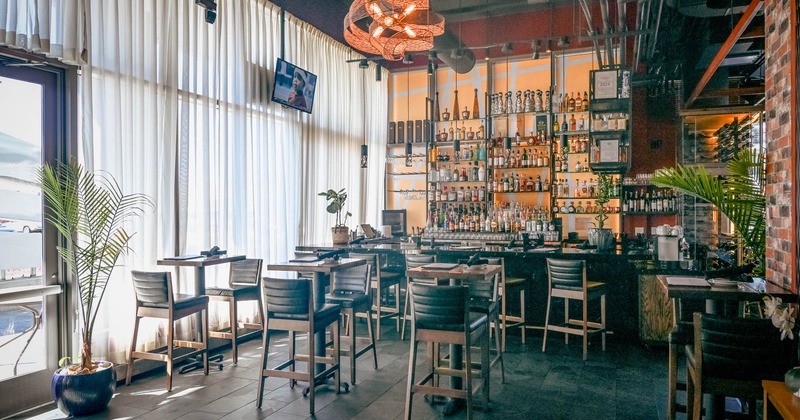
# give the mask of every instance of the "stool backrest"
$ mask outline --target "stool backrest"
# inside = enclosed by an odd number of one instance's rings
[[[374,277],[380,269],[380,258],[379,254],[373,253],[362,253],[350,252],[348,256],[350,258],[365,260],[367,265],[371,266],[371,273]]]
[[[405,255],[405,263],[406,269],[414,268],[422,266],[428,264],[436,262],[436,255]],[[410,276],[407,276],[408,279],[414,279]]]
[[[585,281],[586,267],[584,260],[562,260],[547,258],[548,275],[550,287],[558,286],[567,287],[582,287]]]
[[[274,316],[279,317],[288,316],[294,318],[303,316],[308,317],[311,308],[312,296],[311,280],[305,279],[283,279],[264,277],[263,280],[267,316]]]
[[[171,303],[173,298],[172,291],[171,276],[169,272],[147,272],[131,270],[135,295],[138,303],[145,304],[150,304]]]
[[[262,259],[244,259],[246,260],[234,261],[230,265],[229,285],[254,285],[256,286],[260,284],[262,268]]]
[[[331,279],[331,292],[358,293],[368,294],[369,290],[371,272],[371,268],[370,264],[365,264],[338,271],[333,271]]]
[[[454,331],[463,330],[467,321],[467,310],[468,288],[464,286],[438,286],[413,283],[410,286],[412,297],[412,320],[416,328]]]
[[[760,381],[764,379],[781,380],[786,372],[797,363],[797,340],[780,340],[780,331],[774,327],[770,319],[731,318],[699,313],[695,313],[695,345],[700,345],[702,356],[702,375],[731,379]]]

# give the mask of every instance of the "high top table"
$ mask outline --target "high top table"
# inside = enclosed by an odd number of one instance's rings
[[[674,300],[675,315],[676,325],[683,321],[681,316],[680,305],[680,300],[696,300],[705,301],[706,313],[733,316],[738,314],[726,313],[727,304],[748,301],[760,301],[768,294],[775,298],[779,298],[786,303],[798,303],[798,294],[774,284],[762,280],[755,283],[739,283],[734,287],[719,287],[708,284],[694,286],[669,284],[668,277],[684,277],[678,276],[657,275],[658,280],[663,289],[667,291],[667,297]],[[724,411],[724,397],[715,397],[709,399],[710,404],[704,404],[708,418],[713,418],[713,414]],[[693,277],[699,280],[703,280],[703,276]],[[704,284],[698,280],[698,284]],[[776,334],[780,333],[776,329]]]
[[[421,279],[429,279],[440,280],[443,282],[447,279],[448,284],[452,286],[462,284],[463,280],[489,281],[493,276],[501,274],[502,270],[502,265],[490,265],[488,264],[469,267],[464,264],[460,264],[449,270],[442,270],[425,268],[425,266],[410,268],[406,270],[407,277]],[[463,368],[463,349],[461,345],[450,345],[450,368],[459,370]],[[460,399],[451,399],[441,412],[446,416],[452,414],[457,410]],[[462,389],[462,379],[459,377],[451,376],[450,380],[452,389]],[[488,372],[488,367],[481,368]]]
[[[315,310],[321,309],[325,303],[325,278],[334,272],[366,264],[366,260],[358,259],[345,258],[339,260],[334,263],[327,263],[323,261],[303,261],[297,260],[270,264],[266,267],[270,271],[283,271],[306,272],[313,273],[312,286],[314,289],[314,306]],[[317,333],[314,351],[315,355],[324,357],[326,354],[325,346],[326,348],[325,332],[323,331]],[[317,373],[324,371],[326,365],[323,363],[318,363],[315,368]],[[309,386],[313,386],[317,384],[309,384]]]
[[[157,265],[162,266],[189,267],[193,267],[195,272],[194,279],[195,295],[200,296],[206,294],[205,271],[205,267],[216,265],[229,263],[246,259],[246,255],[226,255],[207,256],[191,256],[169,257],[157,261]],[[178,373],[184,373],[198,369],[203,367],[202,357],[196,355],[195,360],[180,369]],[[221,362],[224,356],[220,354],[213,357],[213,361]],[[202,325],[201,316],[199,312],[196,316],[197,325]],[[218,365],[219,370],[222,370],[223,364]],[[198,335],[203,334],[198,327]],[[209,357],[209,361],[212,361],[212,357]]]

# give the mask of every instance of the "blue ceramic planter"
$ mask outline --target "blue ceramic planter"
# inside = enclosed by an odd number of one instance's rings
[[[114,393],[116,384],[116,375],[113,366],[90,374],[76,375],[67,375],[59,374],[60,370],[54,373],[51,389],[55,402],[60,410],[64,413],[71,416],[83,416],[93,414],[104,410],[108,405]]]

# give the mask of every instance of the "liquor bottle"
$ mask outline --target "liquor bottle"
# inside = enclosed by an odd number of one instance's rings
[[[589,167],[587,160],[587,158],[584,158],[583,167],[583,172],[588,172],[590,168]]]
[[[575,102],[575,110],[576,112],[580,112],[584,111],[583,106],[583,104],[580,92],[578,91],[576,95]]]
[[[589,109],[589,105],[588,94],[585,90],[583,98],[583,109],[584,111],[588,111]]]
[[[485,168],[482,166],[478,166],[477,180],[480,182],[484,182],[486,173]]]
[[[568,107],[568,111],[571,112],[575,112],[575,108],[576,108],[574,95],[569,98]]]
[[[568,122],[566,118],[566,114],[564,114],[562,118],[563,118],[561,124],[561,130],[565,132],[569,130]]]
[[[565,112],[569,112],[569,107],[570,97],[568,93],[565,93],[562,102],[562,113]]]
[[[476,119],[480,118],[479,109],[478,93],[478,89],[476,87],[474,90],[474,97],[472,115],[472,119]]]
[[[459,120],[459,112],[460,106],[459,108],[458,94],[458,90],[454,90],[454,98],[453,109],[454,109],[452,117],[453,117],[453,120]]]
[[[576,213],[580,214],[584,214],[585,212],[585,210],[582,204],[582,201],[578,201],[578,204],[575,210],[576,210]]]
[[[575,131],[577,128],[576,120],[574,114],[572,114],[570,119],[569,122],[570,131]]]
[[[564,96],[563,94],[559,94],[558,105],[558,113],[560,113],[564,112]]]
[[[529,157],[526,150],[524,149],[523,148],[522,161],[521,167],[526,168],[530,166],[529,163]]]
[[[540,167],[544,167],[548,166],[548,163],[544,163],[547,158],[544,153],[538,153],[537,151],[537,158],[536,165],[534,166]]]
[[[464,111],[462,111],[462,118],[466,120],[469,119],[470,113],[466,105]]]
[[[553,132],[556,133],[560,131],[560,126],[556,116],[555,118],[554,116],[553,128]]]
[[[558,214],[559,212],[559,204],[556,200],[554,207],[553,205],[553,212],[554,214]]]
[[[440,119],[440,115],[439,98],[439,94],[438,90],[435,94],[434,107],[433,115],[434,121],[439,121]]]
[[[485,129],[483,125],[480,125],[478,130],[477,139],[484,139],[485,133]]]
[[[442,121],[449,121],[450,117],[450,114],[447,107],[446,107],[444,112],[442,114]]]
[[[567,209],[567,213],[574,214],[576,209],[575,208],[572,202],[571,201]]]

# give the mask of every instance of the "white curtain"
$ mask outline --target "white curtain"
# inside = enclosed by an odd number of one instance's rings
[[[194,254],[213,245],[269,263],[290,258],[297,243],[329,243],[331,220],[317,192],[330,188],[346,188],[349,193],[348,208],[354,215],[350,227],[361,221],[376,223],[383,205],[384,129],[387,123],[387,74],[377,83],[374,68],[363,70],[345,61],[352,56],[347,48],[287,14],[285,29],[285,60],[318,75],[313,111],[310,115],[269,102],[275,65],[280,49],[280,9],[266,1],[219,0],[217,23],[208,25],[195,1],[134,0],[122,2],[91,0],[90,61],[83,74],[83,160],[91,167],[108,171],[118,178],[125,191],[145,192],[157,201],[157,209],[139,222],[132,222],[130,230],[135,231],[134,252],[118,269],[104,304],[109,314],[96,325],[95,353],[103,354],[102,340],[112,361],[124,362],[133,323],[133,305],[129,274],[130,269],[164,270],[155,264],[159,258],[177,254]],[[163,329],[154,324],[141,328],[139,346],[149,348],[163,345]],[[227,282],[227,267],[207,271],[207,285]],[[176,272],[181,292],[192,292],[193,272]],[[360,146],[368,139],[370,162],[368,170],[359,169]],[[224,309],[219,320],[212,310],[212,328],[228,322]],[[181,328],[186,335],[194,326],[186,322]],[[241,317],[253,317],[253,311],[244,310]]]
[[[0,44],[46,55],[74,65],[87,64],[87,17],[86,8],[90,0],[0,0]]]

